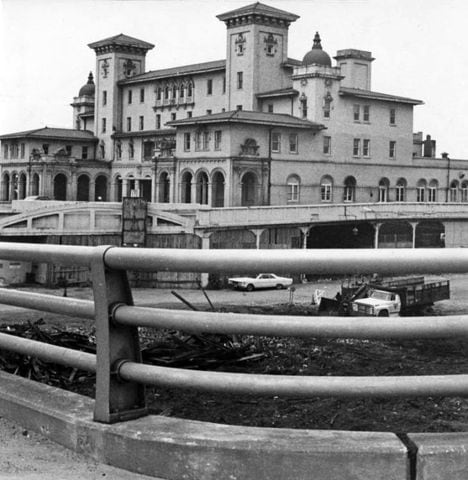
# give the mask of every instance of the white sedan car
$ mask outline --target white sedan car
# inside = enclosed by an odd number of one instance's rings
[[[244,289],[248,291],[252,291],[256,289],[272,288],[281,289],[286,288],[291,285],[292,285],[293,281],[291,278],[284,277],[280,277],[272,273],[263,273],[253,277],[236,277],[228,279],[228,283],[234,287],[240,289]]]

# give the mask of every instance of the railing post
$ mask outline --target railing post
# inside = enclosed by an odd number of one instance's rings
[[[139,417],[146,414],[145,387],[140,384],[122,381],[117,378],[116,369],[120,360],[129,360],[135,362],[141,362],[141,357],[137,327],[120,325],[116,324],[113,320],[113,310],[118,304],[133,305],[133,301],[127,275],[125,270],[113,270],[105,266],[104,259],[106,251],[113,247],[107,246],[95,248],[91,269],[95,309],[96,337],[96,390],[94,420],[105,423],[112,423]]]

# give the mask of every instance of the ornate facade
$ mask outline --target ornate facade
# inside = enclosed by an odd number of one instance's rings
[[[429,202],[468,201],[468,169],[465,181],[466,161],[435,157],[434,141],[413,133],[413,108],[423,103],[419,100],[372,91],[372,52],[350,49],[338,50],[333,60],[323,49],[319,33],[315,35],[311,49],[299,60],[288,57],[288,29],[298,16],[260,3],[256,3],[217,16],[226,26],[226,59],[146,72],[145,57],[154,45],[122,34],[89,44],[96,54],[95,71],[73,100],[73,129],[45,128],[0,136],[2,143],[0,158],[0,198],[4,201],[38,195],[60,200],[96,201],[119,201],[125,196],[141,196],[151,202],[207,205],[213,207],[361,202]]]

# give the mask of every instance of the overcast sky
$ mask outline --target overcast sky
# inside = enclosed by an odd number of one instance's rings
[[[147,55],[147,69],[155,69],[225,58],[225,25],[216,18],[217,14],[252,3],[248,0],[112,0],[0,0],[0,134],[49,126],[72,128],[72,110],[69,105],[87,79],[88,72],[95,70],[95,55],[86,44],[123,32],[156,45]],[[333,57],[338,49],[353,48],[371,51],[374,57],[372,87],[374,91],[421,99],[425,104],[415,107],[414,131],[422,131],[437,140],[437,155],[447,151],[451,158],[468,158],[468,130],[465,119],[468,114],[468,64],[466,24],[468,4],[465,0],[272,0],[265,3],[301,16],[289,29],[289,56],[300,60],[310,48],[315,31],[319,31],[324,49]]]

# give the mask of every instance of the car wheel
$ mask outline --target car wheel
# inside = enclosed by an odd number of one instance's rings
[[[246,289],[248,292],[252,292],[254,289],[254,285],[250,284],[248,284],[246,288]]]
[[[388,310],[383,310],[379,312],[378,316],[381,317],[389,317],[389,313]]]
[[[276,287],[277,290],[280,290],[284,288],[284,285],[280,284],[277,284]]]

